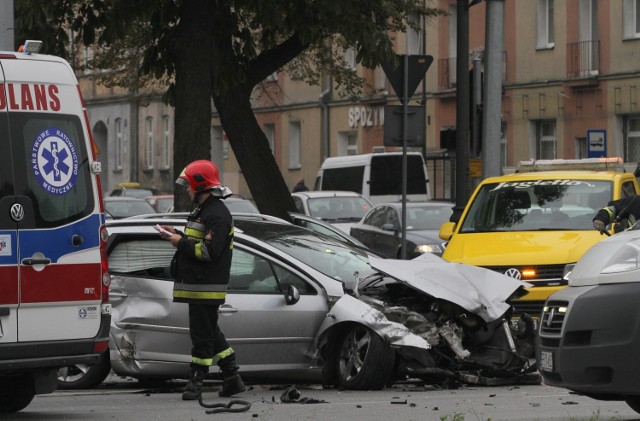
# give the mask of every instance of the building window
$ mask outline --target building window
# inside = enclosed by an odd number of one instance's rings
[[[347,132],[341,132],[338,134],[337,155],[339,156],[354,155],[358,154],[358,148],[357,139],[358,141],[357,131],[349,131]]]
[[[386,82],[386,76],[382,67],[378,65],[374,72],[375,86],[375,91],[383,95],[388,95],[387,87]]]
[[[537,0],[537,49],[548,49],[554,47],[554,0]]]
[[[123,154],[123,140],[122,121],[121,117],[115,120],[115,137],[116,135],[115,144],[115,170],[122,170]]]
[[[410,26],[408,26],[406,34],[407,38],[407,54],[412,55],[417,55],[423,53],[423,37],[421,21],[421,16],[416,14],[409,15],[409,20]],[[417,30],[413,28],[418,28]]]
[[[153,117],[147,117],[145,121],[146,133],[146,149],[145,147],[147,169],[153,169]]]
[[[640,116],[630,116],[625,119],[626,145],[625,158],[625,162],[640,162]]]
[[[344,51],[344,60],[345,66],[349,68],[350,69],[356,69],[356,56],[355,49],[353,48],[349,48]]]
[[[623,39],[636,39],[640,38],[640,0],[623,0]]]
[[[536,129],[537,153],[536,159],[556,159],[557,144],[556,129],[556,121],[538,121]]]
[[[588,151],[586,137],[579,137],[577,138],[576,139],[576,158],[579,159],[588,158]]]
[[[171,164],[171,146],[170,123],[170,118],[166,114],[163,118],[163,129],[162,152],[162,168],[166,170],[170,168]]]
[[[289,169],[300,169],[301,167],[300,159],[301,149],[301,127],[300,122],[290,122],[289,125]]]
[[[273,124],[265,124],[263,127],[263,131],[268,141],[270,149],[271,149],[273,155],[275,148],[275,125]]]

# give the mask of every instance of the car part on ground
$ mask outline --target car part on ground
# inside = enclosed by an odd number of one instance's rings
[[[400,379],[417,378],[433,383],[452,381],[477,384],[537,382],[540,378],[528,364],[536,331],[529,326],[512,324],[509,319],[511,308],[505,302],[511,295],[521,293],[526,284],[481,268],[447,263],[434,256],[404,262],[379,258],[361,249],[285,222],[258,215],[235,217],[236,232],[231,277],[225,305],[220,307],[220,325],[237,354],[243,377],[251,380],[323,382],[350,389],[379,389]],[[159,238],[153,226],[158,223],[180,227],[185,221],[169,214],[109,221],[109,260],[112,276],[111,301],[113,306],[110,345],[111,367],[116,374],[148,379],[184,378],[188,372],[190,346],[186,306],[172,302],[172,281],[168,265],[174,250]],[[210,376],[216,378],[221,374],[212,369]]]

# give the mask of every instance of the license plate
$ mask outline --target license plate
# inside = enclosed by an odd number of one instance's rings
[[[540,358],[540,366],[539,368],[540,370],[552,372],[553,370],[553,352],[549,351],[541,351]]]

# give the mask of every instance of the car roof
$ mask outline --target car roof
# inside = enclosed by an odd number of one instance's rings
[[[493,177],[483,180],[481,184],[524,181],[546,179],[554,180],[555,179],[572,179],[595,180],[600,180],[609,181],[622,178],[633,178],[633,174],[613,171],[600,171],[578,170],[568,171],[559,170],[555,171],[524,172],[505,175],[497,177]]]
[[[107,196],[102,198],[105,201],[123,201],[132,202],[139,201],[146,202],[146,199],[133,196]]]
[[[321,191],[316,191],[296,192],[291,194],[299,197],[316,198],[341,197],[361,197],[367,200],[364,196],[358,193],[350,191]]]

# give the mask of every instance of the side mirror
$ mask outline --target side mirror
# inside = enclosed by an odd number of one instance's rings
[[[456,223],[452,222],[446,222],[441,225],[439,232],[439,238],[446,241],[450,240],[451,236],[452,236],[456,226]]]
[[[285,300],[287,305],[292,305],[297,303],[298,302],[300,298],[300,294],[298,289],[294,286],[293,285],[289,285],[286,292],[285,296]]]

